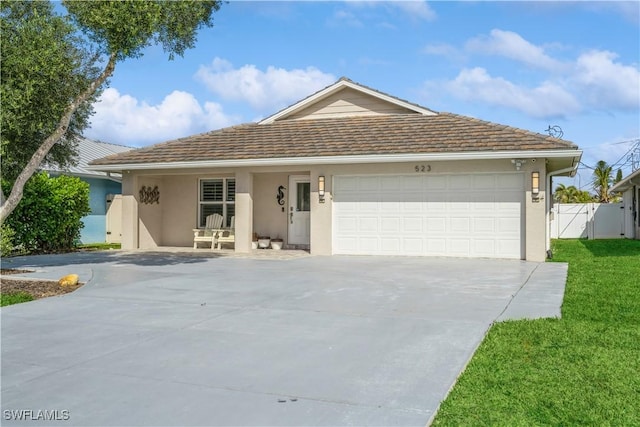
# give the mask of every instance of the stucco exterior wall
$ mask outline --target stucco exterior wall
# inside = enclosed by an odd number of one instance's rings
[[[498,160],[418,162],[375,164],[331,165],[312,165],[308,167],[264,167],[215,170],[184,171],[182,176],[179,171],[146,171],[142,174],[130,176],[125,174],[123,193],[132,195],[123,199],[123,216],[134,215],[138,210],[139,220],[137,224],[123,220],[123,248],[146,248],[160,246],[192,246],[192,230],[197,224],[198,179],[225,176],[236,176],[236,252],[250,251],[252,232],[286,238],[287,224],[287,213],[282,211],[276,200],[277,187],[281,185],[288,187],[288,175],[310,174],[311,189],[310,242],[311,253],[318,255],[332,255],[332,188],[334,175],[395,174],[416,174],[416,166],[430,166],[430,171],[423,173],[434,174],[497,172],[514,172],[515,168],[510,159]],[[523,243],[524,258],[532,261],[544,261],[546,254],[546,196],[545,179],[546,173],[544,159],[529,160],[522,165],[520,172],[524,175],[525,189],[522,217]],[[142,185],[159,185],[161,205],[137,205],[137,192]],[[533,201],[531,197],[531,171],[540,171],[540,201]],[[320,203],[318,195],[318,178],[322,174],[325,178],[325,203]],[[135,232],[138,227],[138,237],[124,235]]]
[[[194,175],[168,175],[164,177],[163,186],[161,193],[161,202],[168,202],[163,205],[162,226],[162,239],[161,244],[164,246],[191,246],[193,243],[193,233],[192,229],[197,228],[198,202],[198,176]]]
[[[286,188],[284,191],[284,205],[279,205],[276,198],[278,187],[281,186],[288,188],[288,174],[283,172],[277,173],[257,173],[253,175],[253,203],[254,207],[253,224],[253,231],[262,236],[269,236],[272,238],[281,237],[286,243],[287,231],[287,214],[288,192]]]
[[[173,202],[162,197],[165,188],[163,184],[164,179],[157,177],[140,177],[138,184],[138,190],[144,186],[153,188],[157,185],[160,192],[160,203],[140,203],[139,194],[135,195],[138,202],[138,211],[139,219],[138,232],[139,248],[144,249],[152,249],[162,245],[163,226],[162,222],[164,206],[171,204]]]

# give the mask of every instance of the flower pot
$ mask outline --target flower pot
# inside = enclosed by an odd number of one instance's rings
[[[280,250],[282,249],[283,241],[280,239],[275,239],[271,241],[271,248],[274,250]]]
[[[258,248],[265,249],[269,247],[270,245],[270,237],[260,237],[258,240]]]
[[[252,241],[251,246],[252,249],[258,249],[258,241]]]

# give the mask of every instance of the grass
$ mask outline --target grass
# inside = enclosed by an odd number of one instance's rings
[[[640,241],[622,240],[561,240],[553,242],[554,261],[570,263],[561,318],[502,322],[494,325],[446,400],[442,404],[433,424],[439,426],[640,426]]]
[[[117,243],[93,243],[89,244],[79,244],[77,247],[78,249],[86,251],[108,250],[115,249],[121,249],[121,244]]]
[[[26,302],[34,300],[34,297],[27,293],[23,292],[19,292],[15,293],[0,294],[0,306],[2,307],[15,304]]]

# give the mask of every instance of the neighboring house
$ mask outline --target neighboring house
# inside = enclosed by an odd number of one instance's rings
[[[92,169],[123,173],[123,248],[129,249],[165,246],[193,246],[193,227],[203,227],[207,215],[218,211],[227,223],[235,216],[235,252],[250,252],[253,233],[283,238],[286,247],[308,247],[312,254],[414,255],[524,259],[542,262],[549,247],[550,176],[575,174],[582,152],[568,141],[450,113],[439,113],[342,78],[332,85],[259,122],[220,129],[92,161]],[[160,202],[150,202],[140,195],[156,188]]]
[[[609,191],[622,193],[624,210],[624,237],[631,239],[640,239],[640,169],[638,169],[614,185]]]
[[[111,196],[107,201],[107,196],[122,194],[121,175],[118,173],[97,171],[88,169],[89,162],[107,156],[128,151],[133,148],[119,145],[90,140],[85,138],[80,138],[78,142],[78,164],[63,171],[56,169],[49,169],[48,172],[52,175],[64,174],[78,177],[89,184],[90,192],[90,201],[91,214],[82,218],[84,226],[81,230],[81,243],[101,243],[107,241],[106,217],[111,201]],[[118,241],[119,236],[113,236],[112,241]],[[119,220],[120,214],[116,214]]]

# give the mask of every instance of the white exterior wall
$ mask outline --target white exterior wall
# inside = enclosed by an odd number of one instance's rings
[[[333,175],[402,175],[415,174],[416,163],[388,163],[384,164],[317,165],[306,168],[270,167],[229,169],[176,171],[150,171],[125,173],[123,181],[123,248],[127,249],[163,246],[192,246],[193,230],[197,225],[198,178],[236,176],[236,235],[235,250],[241,252],[250,251],[252,232],[275,234],[286,232],[286,220],[275,199],[278,186],[286,183],[285,176],[310,174],[311,187],[310,242],[311,254],[332,255],[332,214],[333,210],[332,191]],[[544,178],[540,180],[540,201],[533,201],[531,197],[531,171],[539,171],[541,177],[545,177],[544,159],[537,162],[527,162],[520,170],[524,177],[525,190],[522,219],[524,258],[533,261],[543,261],[546,255],[545,216],[544,200],[546,193]],[[508,158],[503,160],[427,162],[432,174],[515,172],[514,166]],[[160,204],[148,205],[139,204],[137,193],[142,185],[158,185],[160,190]],[[320,203],[318,195],[318,179],[320,175],[325,176],[325,203]]]

